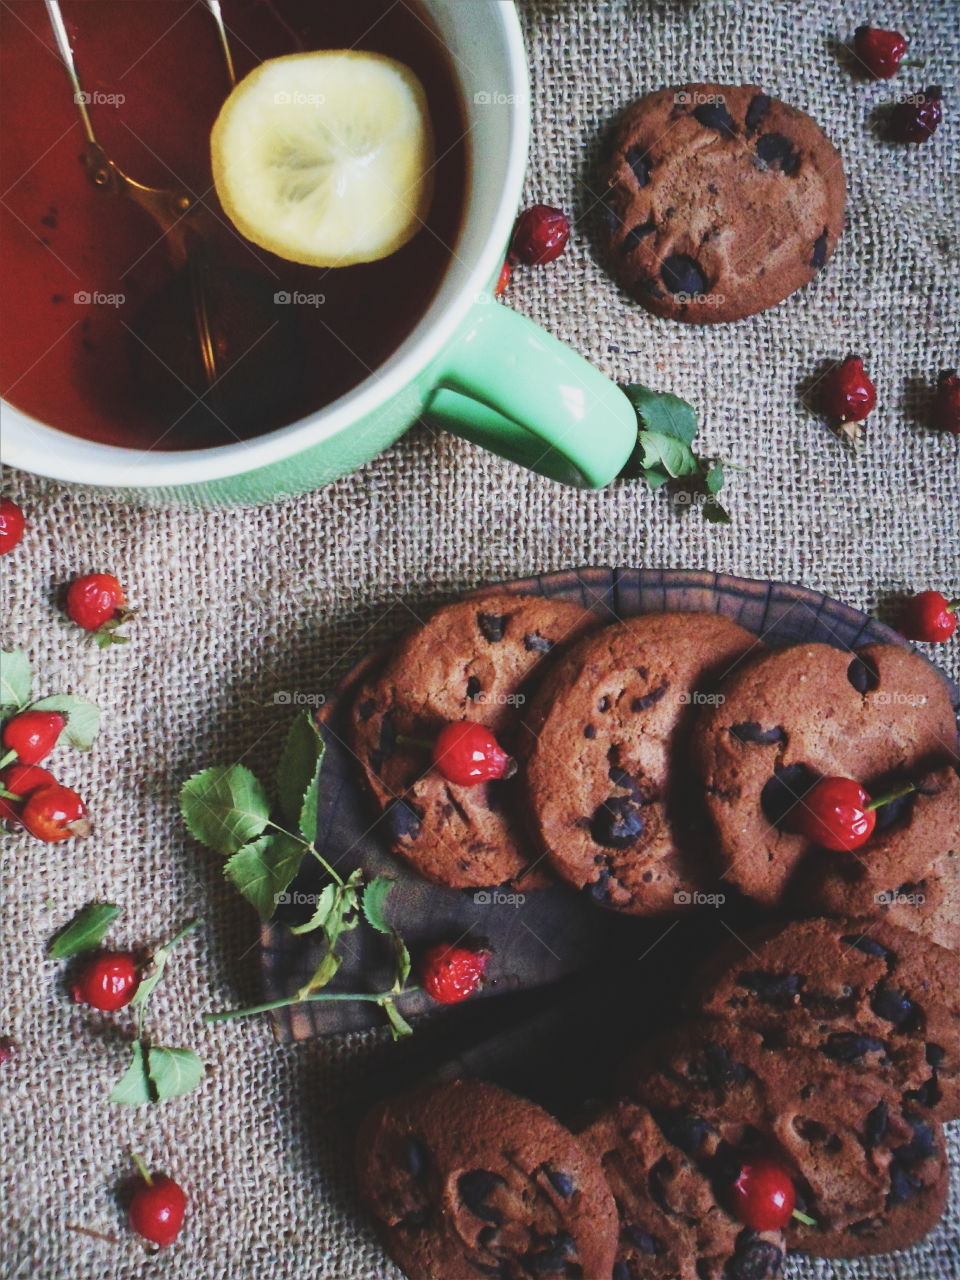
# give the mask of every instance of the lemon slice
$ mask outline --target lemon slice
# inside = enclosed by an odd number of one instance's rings
[[[314,266],[337,266],[379,260],[398,250],[420,229],[431,202],[434,141],[423,85],[408,66],[383,55],[351,50],[313,52],[279,57],[262,63],[232,90],[214,125],[210,142],[215,187],[226,214],[244,237],[285,259]]]

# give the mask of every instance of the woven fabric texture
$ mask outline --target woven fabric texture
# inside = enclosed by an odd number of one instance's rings
[[[321,492],[271,508],[215,513],[142,511],[8,471],[2,489],[23,503],[32,524],[23,546],[3,562],[3,644],[28,648],[42,693],[68,688],[102,704],[105,730],[90,757],[63,752],[60,772],[88,796],[98,821],[94,839],[61,847],[3,837],[0,1031],[17,1041],[17,1058],[3,1067],[0,1100],[0,1274],[37,1280],[242,1280],[260,1276],[344,1280],[397,1277],[357,1209],[350,1178],[349,1138],[353,1104],[375,1078],[389,1079],[396,1050],[378,1033],[278,1049],[266,1020],[204,1026],[201,1013],[257,997],[257,929],[251,912],[222,879],[219,860],[188,840],[174,801],[181,780],[199,767],[238,758],[267,773],[291,713],[276,696],[328,693],[351,662],[440,597],[488,581],[580,564],[685,566],[800,582],[874,612],[903,592],[931,586],[959,589],[960,531],[957,440],[923,428],[924,391],[941,367],[959,364],[960,44],[954,0],[891,1],[873,19],[908,32],[924,69],[904,70],[893,85],[856,82],[839,66],[835,44],[869,15],[856,6],[827,0],[750,5],[726,0],[522,0],[534,89],[534,137],[526,196],[569,208],[579,219],[568,253],[550,268],[516,272],[506,299],[619,379],[675,391],[697,406],[704,450],[741,464],[726,492],[734,523],[721,529],[630,482],[596,493],[570,492],[455,439],[418,426],[387,454]],[[621,295],[596,261],[590,224],[599,144],[621,107],[646,90],[689,80],[756,83],[812,113],[843,152],[850,183],[848,229],[822,278],[775,310],[733,326],[694,329],[652,319]],[[128,1017],[100,1018],[69,1003],[60,966],[43,959],[47,937],[91,897],[124,905],[111,939],[119,944],[156,942],[195,914],[205,923],[172,960],[148,1016],[155,1043],[195,1047],[209,1068],[200,1090],[146,1111],[111,1107],[105,1095],[126,1064]],[[116,1189],[130,1170],[130,1147],[186,1184],[193,1206],[180,1243],[152,1259],[126,1228]],[[860,455],[843,448],[802,404],[798,391],[827,359],[862,352],[880,390]],[[99,653],[53,607],[56,584],[93,568],[119,572],[143,614],[129,627],[131,644]],[[957,1185],[947,1218],[918,1249],[873,1261],[789,1263],[790,1277],[944,1280],[960,1276]],[[866,123],[876,103],[932,82],[943,84],[947,119],[924,147],[881,146]],[[957,641],[935,655],[955,679],[960,673]]]

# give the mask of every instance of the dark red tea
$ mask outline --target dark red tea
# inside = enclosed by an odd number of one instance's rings
[[[466,179],[466,152],[461,108],[447,53],[422,9],[404,0],[221,0],[239,78],[265,58],[302,50],[354,47],[388,54],[409,64],[425,84],[436,137],[436,191],[427,225],[402,250],[377,263],[325,270],[294,266],[243,240],[224,217],[211,186],[209,133],[229,86],[213,19],[198,0],[61,0],[94,129],[107,154],[132,178],[147,185],[186,187],[215,213],[210,293],[225,289],[233,343],[253,349],[245,368],[256,385],[243,397],[248,413],[224,428],[216,416],[183,415],[158,392],[153,346],[178,375],[177,341],[187,342],[180,290],[157,224],[130,201],[94,189],[80,160],[85,138],[41,0],[5,0],[0,9],[0,113],[6,137],[0,161],[4,337],[0,353],[0,393],[39,420],[93,440],[138,447],[186,449],[223,443],[280,426],[332,401],[364,379],[393,352],[423,314],[449,263],[462,217]],[[240,304],[229,288],[240,280]]]

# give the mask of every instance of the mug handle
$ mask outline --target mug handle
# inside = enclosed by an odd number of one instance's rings
[[[635,410],[623,392],[589,362],[527,318],[490,298],[476,304],[465,327],[445,354],[445,364],[423,415],[426,419],[501,456],[555,480],[582,488],[601,488],[619,474],[636,445],[638,425]]]

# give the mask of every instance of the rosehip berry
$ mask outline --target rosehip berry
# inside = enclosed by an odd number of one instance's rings
[[[512,273],[512,268],[509,262],[505,261],[503,265],[494,290],[494,296],[499,298],[505,291],[509,283]]]
[[[853,48],[855,55],[869,76],[875,79],[888,79],[897,73],[908,43],[905,37],[899,32],[862,25],[855,31]]]
[[[34,764],[46,758],[53,749],[66,724],[66,717],[59,712],[37,711],[26,711],[15,716],[3,727],[2,742],[9,752],[14,752],[21,764]]]
[[[835,851],[851,851],[863,845],[873,832],[876,822],[876,813],[869,795],[859,783],[851,779],[839,777],[826,777],[817,782],[804,798],[797,812],[795,822],[798,831],[820,847]]]
[[[960,377],[955,370],[941,372],[930,410],[930,425],[935,429],[960,435]]]
[[[46,842],[60,842],[75,836],[87,836],[92,826],[86,816],[86,805],[75,791],[56,783],[39,787],[27,797],[20,815],[20,820],[29,833]]]
[[[864,420],[876,405],[876,389],[865,372],[862,358],[852,355],[829,371],[820,383],[818,396],[820,409],[836,425]]]
[[[514,761],[500,747],[491,731],[477,722],[458,721],[449,723],[440,731],[433,748],[433,760],[437,769],[449,781],[466,787],[508,776],[515,767]]]
[[[1,499],[0,504],[0,555],[10,552],[18,545],[22,538],[25,528],[25,517],[20,507],[10,499]]]
[[[94,573],[79,577],[70,584],[66,598],[66,610],[71,619],[86,630],[96,632],[106,624],[117,621],[125,605],[125,595],[118,579],[112,575]]]
[[[476,951],[442,942],[433,946],[424,954],[421,964],[421,981],[426,992],[436,1001],[443,1004],[457,1003],[469,997],[480,985],[490,954],[484,950]]]
[[[72,999],[79,1004],[86,1004],[96,1009],[107,1012],[115,1011],[129,1004],[135,995],[140,983],[140,976],[134,956],[124,952],[103,952],[93,957],[85,964],[71,988]]]
[[[543,265],[556,259],[563,253],[569,238],[570,226],[568,218],[561,210],[539,203],[524,211],[516,222],[511,244],[511,259],[527,265]]]
[[[181,1187],[164,1173],[149,1174],[145,1171],[134,1192],[130,1206],[129,1218],[132,1229],[142,1237],[162,1247],[172,1244],[181,1230],[187,1206],[187,1196]]]
[[[960,600],[950,601],[939,591],[930,590],[919,593],[906,603],[901,614],[898,628],[903,635],[912,640],[936,643],[950,639],[957,630],[958,622],[957,610],[960,606]]]
[[[25,799],[34,791],[43,786],[56,785],[56,779],[49,771],[37,765],[25,765],[17,763],[0,770],[0,783],[5,791],[16,797],[16,801],[0,796],[0,818],[9,821],[19,821],[21,807]]]
[[[742,1166],[736,1179],[730,1189],[730,1207],[735,1216],[746,1226],[756,1231],[781,1231],[790,1223],[796,1203],[796,1191],[789,1173],[773,1160],[760,1158]]]
[[[942,89],[938,86],[930,86],[921,93],[911,95],[895,104],[888,117],[885,131],[888,139],[896,142],[920,144],[928,140],[936,131],[942,120]]]

